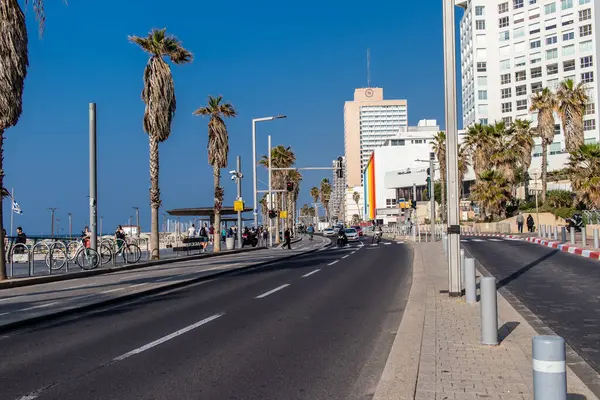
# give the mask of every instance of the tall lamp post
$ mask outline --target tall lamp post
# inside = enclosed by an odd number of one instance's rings
[[[51,208],[53,207],[47,209],[50,211],[51,211],[51,237],[54,238],[54,224],[55,218],[54,220],[55,215],[55,211],[59,209],[57,208]]]
[[[539,228],[539,215],[538,194],[538,186],[537,182],[540,177],[540,171],[536,168],[533,172],[535,192],[536,213],[536,227],[540,233]]]
[[[461,296],[462,289],[461,285],[460,250],[459,190],[458,171],[458,138],[456,98],[455,27],[455,18],[454,1],[442,0],[443,14],[444,71],[445,91],[445,113],[448,185],[447,186],[448,212],[448,259],[449,295],[453,297]]]
[[[73,237],[72,236],[72,214],[70,213],[68,213],[68,220],[69,228],[68,226],[69,232],[69,238]]]
[[[140,235],[140,231],[139,214],[139,207],[132,207],[136,212],[136,224],[137,236],[139,239]]]
[[[241,157],[237,156],[236,170],[229,171],[232,176],[232,180],[236,183],[237,187],[237,194],[236,201],[243,201],[242,196],[242,181],[243,175],[241,171]],[[238,247],[242,249],[242,217],[241,215],[242,211],[238,208],[237,215],[237,225],[238,223],[237,235]],[[242,210],[243,208],[243,202],[242,204]]]
[[[258,118],[252,119],[252,134],[253,170],[253,207],[254,227],[258,229],[258,223],[257,200],[257,170],[256,163],[257,159],[256,148],[256,123],[260,122],[269,121],[286,118],[286,115],[278,115],[276,116]]]

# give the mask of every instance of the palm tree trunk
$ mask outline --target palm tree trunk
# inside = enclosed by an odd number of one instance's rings
[[[151,230],[150,243],[151,259],[155,260],[160,258],[159,238],[158,225],[159,221],[158,210],[160,206],[159,173],[159,143],[155,136],[149,133],[150,161],[150,175],[151,185],[150,192],[151,214]]]
[[[278,215],[276,216],[275,221],[275,244],[280,244],[280,233],[279,235],[280,230],[279,225],[280,227],[280,220],[279,212],[277,212]],[[277,192],[276,197],[276,205],[275,210],[280,210],[281,208],[281,194]]]
[[[542,203],[545,203],[546,199],[547,185],[547,144],[543,139],[542,142],[542,161],[541,170],[542,190],[541,197]]]
[[[217,190],[220,185],[220,170],[216,165],[213,168],[214,190],[215,194],[214,219],[214,236],[213,240],[214,244],[213,248],[213,252],[221,252],[221,222],[220,213],[221,199],[217,199]]]
[[[7,279],[6,264],[6,259],[4,241],[3,216],[3,197],[0,193],[0,280],[4,280]],[[0,129],[0,191],[4,187],[3,184],[4,173],[3,164],[4,159],[3,154],[3,149],[4,131]],[[11,211],[12,213],[12,206]]]

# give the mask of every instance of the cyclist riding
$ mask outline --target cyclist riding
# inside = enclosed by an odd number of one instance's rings
[[[314,228],[312,224],[310,224],[310,225],[307,230],[307,231],[309,235],[309,240],[313,240],[314,230]]]

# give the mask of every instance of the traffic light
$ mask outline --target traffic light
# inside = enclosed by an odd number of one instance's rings
[[[343,157],[339,156],[337,160],[336,171],[336,176],[341,179],[342,177],[343,179]]]
[[[277,216],[277,212],[274,210],[269,210],[268,213],[269,218],[272,219],[276,218]]]
[[[411,205],[413,209],[417,209],[417,203],[416,198],[412,200]]]
[[[294,189],[294,183],[290,181],[289,180],[286,184],[286,189],[288,192],[292,192]]]
[[[432,193],[431,188],[431,183],[432,181],[431,176],[431,172],[430,168],[427,168],[427,173],[426,186],[428,195],[430,198]]]

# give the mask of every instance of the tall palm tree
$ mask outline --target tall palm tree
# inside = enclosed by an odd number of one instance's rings
[[[315,204],[314,207],[315,217],[317,217],[317,223],[318,221],[318,205],[320,194],[320,190],[319,188],[315,186],[316,187],[312,187],[310,191],[310,196],[312,197]]]
[[[513,148],[518,158],[518,168],[522,173],[523,182],[527,193],[528,184],[529,180],[528,171],[531,165],[532,159],[532,153],[534,146],[534,131],[531,127],[531,121],[518,119],[514,121],[512,128],[512,137],[509,145]]]
[[[547,147],[553,142],[554,136],[554,117],[553,113],[556,108],[557,103],[556,98],[549,88],[545,88],[540,92],[533,94],[531,101],[530,112],[538,112],[538,117],[537,136],[540,137],[542,150],[541,173],[542,190],[541,197],[542,204],[546,200],[547,184]]]
[[[446,137],[445,132],[441,131],[435,135],[432,143],[434,152],[438,161],[440,166],[441,196],[441,214],[442,222],[446,222],[446,204],[445,199],[446,193],[445,189],[446,185]]]
[[[569,159],[568,170],[572,184],[578,200],[582,202],[587,206],[594,209],[600,209],[600,144],[583,144],[577,149],[571,152]]]
[[[138,45],[146,52],[151,55],[144,71],[144,86],[141,97],[146,106],[143,123],[144,131],[148,134],[150,151],[150,177],[151,229],[150,248],[153,259],[159,259],[159,231],[158,227],[159,221],[158,210],[161,205],[159,183],[159,143],[165,141],[171,133],[171,125],[176,109],[176,101],[174,83],[169,65],[164,58],[168,58],[175,64],[184,64],[192,61],[192,54],[182,46],[180,41],[175,36],[166,36],[166,29],[154,29],[145,37],[129,36],[129,41]]]
[[[489,164],[491,150],[493,147],[493,143],[492,131],[488,126],[479,124],[473,124],[467,131],[464,144],[468,150],[473,166],[476,177],[477,177],[488,168]]]
[[[290,168],[295,164],[296,158],[294,153],[291,148],[279,145],[271,149],[271,164],[273,168]],[[275,190],[281,190],[285,189],[285,180],[288,171],[276,170],[272,172],[272,188]],[[275,209],[282,210],[282,195],[279,191],[275,196]],[[279,229],[280,217],[275,218],[276,244],[280,243]],[[268,155],[263,155],[259,161],[259,164],[267,168],[269,167],[268,159]]]
[[[213,168],[214,194],[214,210],[213,208],[215,232],[214,230],[214,252],[218,252],[221,250],[220,231],[221,222],[220,215],[220,211],[222,207],[224,190],[220,185],[220,169],[228,166],[228,156],[229,148],[227,128],[223,118],[233,118],[238,115],[235,109],[230,103],[222,103],[222,96],[215,97],[209,96],[207,105],[194,111],[193,115],[209,116],[208,129],[208,162]]]
[[[288,228],[293,229],[294,227],[295,214],[296,204],[299,196],[300,188],[300,184],[302,180],[302,176],[300,172],[296,170],[289,170],[287,176],[287,181],[292,182],[294,186],[292,192],[288,192],[287,196],[287,209],[288,213],[287,220],[287,224]]]
[[[332,188],[327,178],[323,178],[320,184],[320,194],[321,202],[323,205],[325,209],[326,221],[329,222],[329,209],[328,207],[330,199]]]
[[[261,206],[261,212],[263,216],[263,220],[264,220],[264,216],[267,216],[268,219],[268,210],[269,212],[267,197],[268,199],[268,193],[265,193],[259,202]]]
[[[470,165],[469,158],[469,150],[467,146],[463,143],[458,145],[458,166],[459,184],[460,192],[459,194],[462,198],[464,194],[464,178],[467,172]]]
[[[584,127],[583,118],[587,104],[589,99],[586,90],[585,84],[582,82],[576,85],[571,79],[567,79],[559,84],[556,94],[556,107],[562,121],[565,139],[565,146],[567,151],[570,152],[577,150],[580,146],[584,144]]]
[[[360,216],[362,220],[361,211],[359,205],[361,195],[358,191],[354,191],[353,194],[353,200],[355,203],[357,207],[359,218]]]
[[[508,183],[505,177],[500,172],[490,169],[484,171],[479,175],[479,179],[473,186],[471,194],[472,198],[482,207],[484,215],[488,215],[492,218],[501,215],[504,204],[509,200],[510,191]]]

